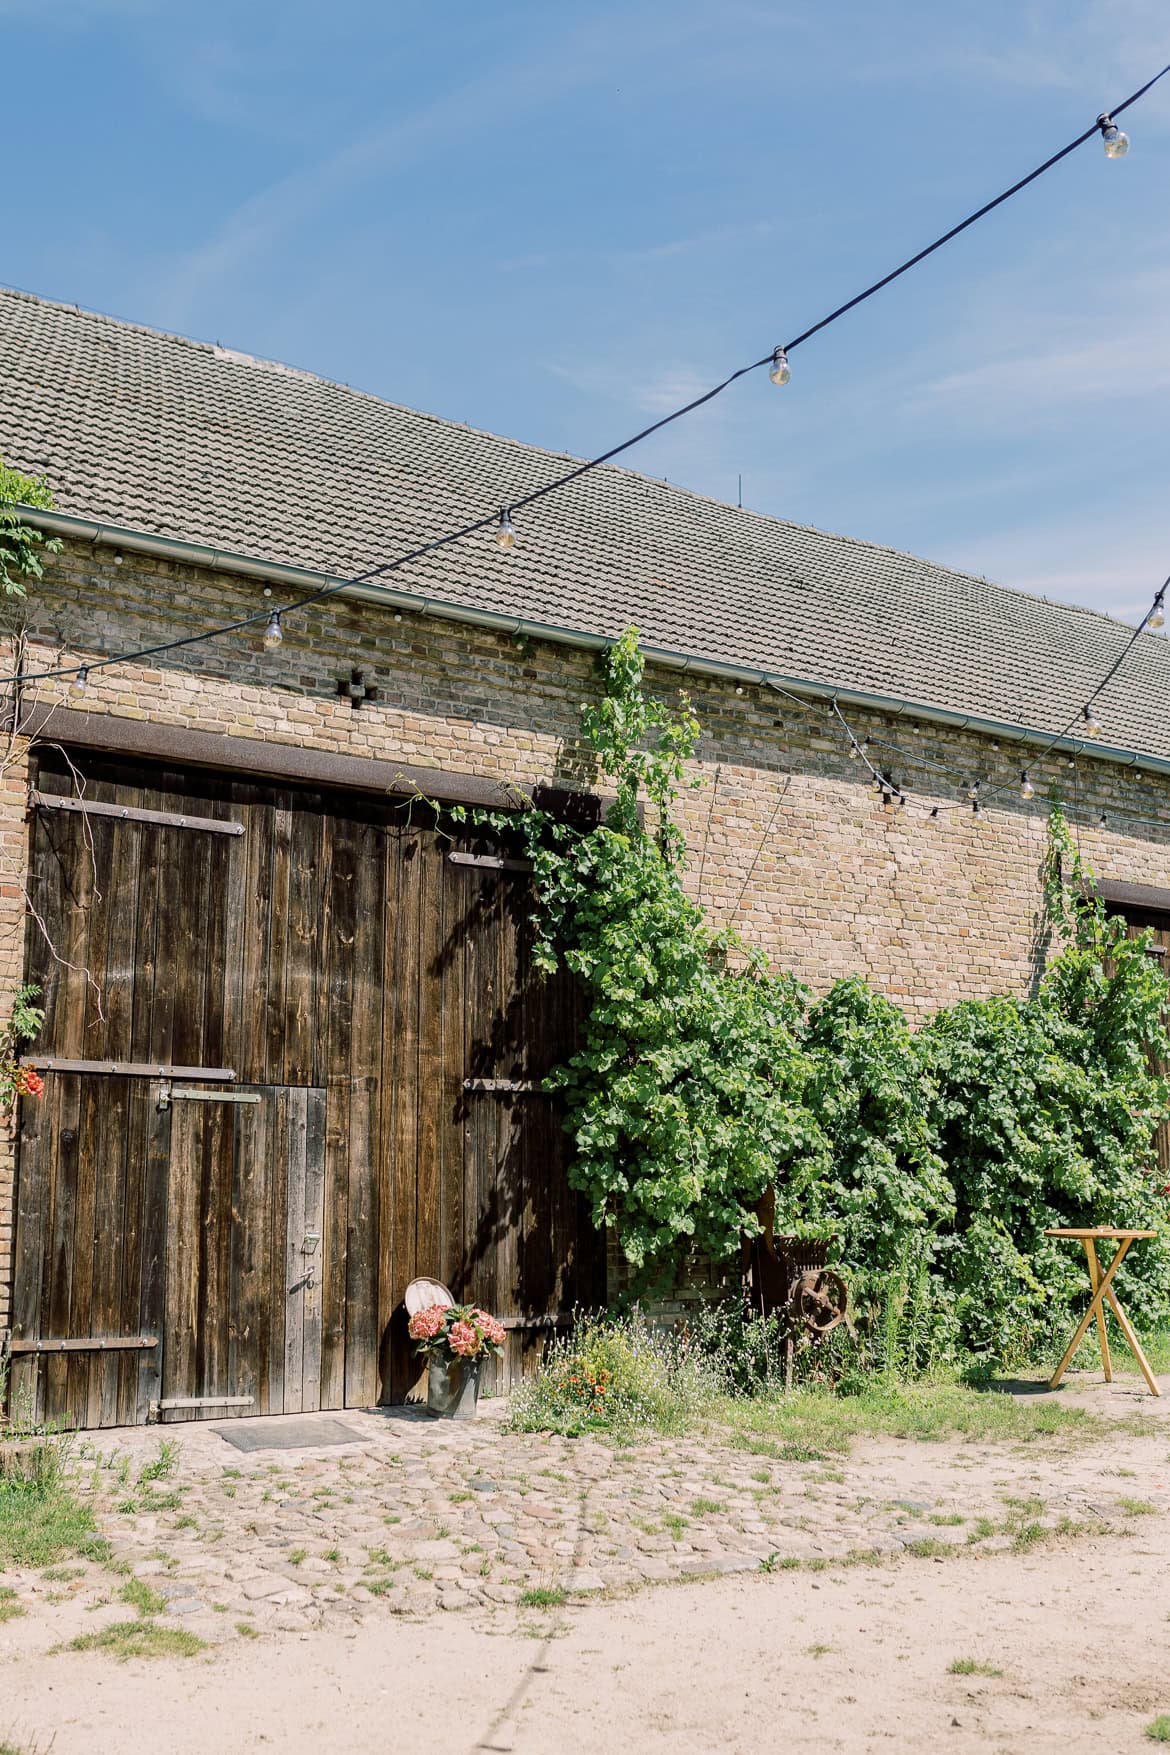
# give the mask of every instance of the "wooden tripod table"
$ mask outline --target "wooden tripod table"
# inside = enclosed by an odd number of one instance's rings
[[[1119,1305],[1111,1283],[1133,1241],[1156,1237],[1157,1231],[1094,1227],[1090,1228],[1048,1228],[1044,1235],[1082,1241],[1085,1248],[1093,1297],[1050,1383],[1051,1389],[1058,1386],[1092,1320],[1096,1318],[1104,1375],[1107,1383],[1113,1380],[1103,1301],[1107,1299],[1152,1395],[1159,1396],[1161,1392],[1131,1324]],[[1103,1274],[1096,1253],[1096,1242],[1115,1241],[1117,1246],[1113,1257]]]

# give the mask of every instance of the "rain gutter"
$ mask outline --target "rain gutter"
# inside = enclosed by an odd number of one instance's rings
[[[1047,747],[1153,773],[1170,775],[1170,759],[1069,736],[1054,739],[1047,731],[862,689],[853,689],[695,655],[643,643],[642,650],[649,663],[687,674],[773,689],[809,699],[879,713],[894,719],[912,719],[1025,745]],[[334,575],[237,554],[228,550],[38,508],[19,507],[29,523],[47,532],[195,566],[293,587],[306,593],[341,582]],[[458,604],[443,599],[373,582],[342,586],[336,596],[462,623],[512,636],[524,636],[592,651],[607,649],[614,638],[552,623]]]

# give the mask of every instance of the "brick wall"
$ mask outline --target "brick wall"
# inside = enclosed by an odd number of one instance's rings
[[[1081,829],[1083,847],[1100,875],[1170,886],[1170,782],[1087,759],[1029,763],[1038,798],[1026,805],[1013,790],[1026,757],[1017,746],[921,723],[853,714],[857,737],[892,738],[909,754],[895,755],[875,741],[871,754],[928,804],[884,805],[821,714],[768,690],[695,678],[689,685],[704,730],[695,771],[700,786],[684,797],[690,884],[717,924],[731,924],[820,991],[838,976],[859,969],[917,1017],[959,996],[1027,990],[1043,957],[1040,870],[1045,848],[1044,797],[1052,790],[1077,801],[1091,823],[1105,809],[1112,826]],[[94,672],[82,697],[55,683],[36,687],[46,737],[53,736],[53,704],[528,783],[579,784],[584,770],[577,735],[579,704],[596,689],[590,653],[543,643],[523,649],[508,637],[433,618],[334,600],[287,620],[282,647],[266,653],[258,628],[146,664]],[[92,658],[185,633],[267,606],[260,583],[126,554],[120,566],[107,546],[69,545],[30,600],[31,668],[64,654]],[[20,981],[25,778],[19,749],[0,790],[0,993]],[[961,794],[931,766],[1012,789],[977,821],[967,806],[930,820],[929,804],[951,805]],[[6,1320],[13,1180],[10,1145],[0,1149],[0,1328]],[[380,699],[356,711],[337,696],[337,681],[362,668]],[[665,692],[677,690],[678,676],[663,670],[649,680]],[[1125,811],[1158,818],[1166,828],[1126,824]]]

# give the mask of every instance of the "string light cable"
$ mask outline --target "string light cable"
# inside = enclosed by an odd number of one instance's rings
[[[861,739],[842,712],[836,695],[823,707],[766,678],[761,678],[778,694],[800,708],[820,714],[822,718],[835,717],[847,740],[847,755],[863,761],[876,790],[905,803],[911,796],[926,807],[927,797],[901,785],[869,758],[868,749],[875,746],[888,750],[910,766],[926,768],[945,777],[952,784],[965,790],[966,802],[930,804],[928,813],[933,819],[944,813],[973,808],[980,816],[989,800],[1015,790],[1026,800],[1034,796],[1036,790],[1027,765],[1020,771],[1018,783],[956,780],[954,768],[870,731]],[[1165,626],[1164,598],[1170,587],[1170,575],[1159,588],[1150,607],[1103,678],[1096,684],[1085,706],[1076,710],[1064,726],[1030,758],[1032,766],[1039,766],[1079,722],[1083,722],[1102,692],[1119,672],[1143,633]],[[1113,812],[1127,821],[1150,823],[1170,830],[1170,823],[1125,812]]]
[[[1116,119],[1140,100],[1170,72],[1170,62],[1127,97],[1099,115],[1090,126],[1026,174],[887,273],[785,343],[772,348],[760,358],[734,370],[715,385],[605,451],[580,462],[548,482],[510,500],[498,513],[481,516],[366,570],[332,582],[273,611],[267,608],[207,630],[121,653],[90,659],[83,665],[64,665],[0,678],[0,684],[23,684],[65,677],[156,656],[245,630],[263,621],[268,627],[340,592],[376,581],[441,549],[492,528],[502,548],[512,548],[516,539],[514,516],[625,453],[674,422],[708,404],[741,379],[766,367],[774,384],[787,384],[791,375],[788,359],[793,351],[869,300],[1042,177],[1096,135],[1103,140],[1107,156],[1118,157],[1128,149],[1128,140],[1116,126]]]

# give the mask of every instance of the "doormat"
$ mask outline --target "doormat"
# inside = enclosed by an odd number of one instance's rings
[[[363,1435],[333,1419],[304,1419],[291,1416],[283,1416],[268,1420],[245,1419],[212,1429],[224,1440],[239,1450],[247,1452],[264,1449],[298,1449],[345,1445],[363,1441]]]

